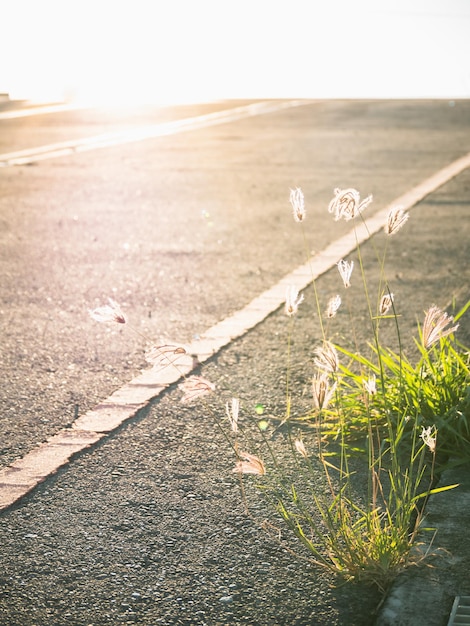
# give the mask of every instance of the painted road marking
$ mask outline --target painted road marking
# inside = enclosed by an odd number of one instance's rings
[[[68,104],[51,104],[47,105],[39,105],[27,108],[23,108],[0,112],[0,120],[5,119],[12,119],[37,115],[68,111],[73,110],[77,110],[85,108],[93,108],[78,105]]]
[[[246,118],[265,114],[311,103],[309,100],[290,100],[288,101],[265,101],[237,107],[229,109],[160,124],[149,125],[135,128],[129,130],[106,133],[90,137],[51,144],[4,154],[0,154],[0,167],[5,167],[17,165],[25,165],[51,158],[63,157],[78,153],[141,141],[153,138],[166,136],[178,133],[235,121]]]
[[[331,268],[340,260],[355,250],[358,242],[363,243],[384,226],[390,209],[398,205],[408,210],[425,197],[466,169],[470,167],[470,152],[439,171],[386,206],[319,253],[287,275],[271,288],[260,295],[239,311],[210,328],[197,340],[186,346],[188,353],[178,358],[177,367],[168,367],[164,369],[149,369],[119,389],[103,402],[75,420],[70,429],[63,429],[23,457],[0,471],[0,510],[7,508],[19,500],[62,466],[69,462],[73,455],[88,448],[133,417],[152,400],[160,395],[169,385],[177,382],[195,368],[198,362],[203,363],[224,347],[263,321],[266,317],[284,304],[287,286],[294,285],[300,291]]]

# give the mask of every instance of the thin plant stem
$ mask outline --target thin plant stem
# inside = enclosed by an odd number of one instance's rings
[[[303,224],[301,224],[301,229],[303,240],[304,249],[306,254],[307,261],[309,265],[314,293],[315,302],[321,331],[322,339],[325,340],[326,338],[323,322],[321,309],[319,296],[317,290],[315,277],[311,263],[311,255],[308,248],[307,241]]]

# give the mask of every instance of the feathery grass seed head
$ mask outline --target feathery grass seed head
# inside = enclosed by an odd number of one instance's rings
[[[287,289],[286,295],[285,310],[286,314],[291,317],[297,313],[298,307],[304,300],[304,296],[302,295],[299,296],[299,293],[296,287],[291,285]]]
[[[327,408],[336,389],[336,383],[330,386],[328,376],[325,372],[321,372],[313,377],[312,382],[312,390],[314,405],[318,410],[321,410]]]
[[[343,190],[336,188],[334,191],[335,197],[330,202],[328,208],[328,212],[333,213],[335,221],[337,221],[343,218],[347,221],[353,219],[357,216],[372,202],[373,196],[370,195],[361,201],[359,192],[355,188],[350,188]]]
[[[340,260],[337,264],[338,270],[341,276],[345,288],[349,288],[351,285],[350,280],[354,265],[354,261],[349,262],[344,260]]]
[[[314,359],[314,363],[318,368],[324,372],[335,373],[339,368],[339,361],[337,352],[333,344],[328,341],[324,341],[323,346],[316,348],[315,353],[318,356]]]
[[[389,213],[387,218],[387,222],[384,228],[387,235],[393,235],[397,233],[403,226],[407,221],[409,217],[409,213],[405,211],[403,207],[398,206],[391,209]]]
[[[341,305],[341,298],[339,295],[335,295],[337,296],[334,296],[329,300],[327,308],[326,313],[327,318],[331,318],[335,316],[337,312]]]
[[[294,220],[297,222],[301,222],[305,219],[306,215],[304,196],[302,189],[298,187],[290,190],[290,200],[292,207]]]
[[[237,462],[235,468],[231,471],[237,474],[237,472],[246,474],[265,475],[266,473],[266,469],[264,464],[262,460],[258,457],[249,453],[243,452],[239,453],[240,460]]]
[[[194,375],[187,378],[177,386],[182,390],[184,394],[180,401],[183,403],[187,403],[215,391],[215,385],[201,376]]]
[[[108,298],[108,304],[101,307],[96,308],[93,310],[89,310],[90,317],[96,321],[103,323],[108,323],[112,322],[116,323],[125,324],[126,323],[126,319],[119,306],[117,302],[110,298]]]
[[[169,365],[177,365],[179,360],[187,353],[186,349],[181,346],[167,344],[165,345],[154,345],[149,347],[145,352],[145,360],[152,365],[155,369],[167,367]]]
[[[423,425],[420,436],[423,441],[432,453],[434,453],[436,448],[437,431],[435,426],[425,428]]]
[[[425,348],[428,349],[435,343],[441,339],[455,332],[459,328],[459,323],[451,327],[447,327],[454,321],[454,318],[446,313],[440,310],[437,306],[433,305],[425,313],[425,317],[422,330],[422,341]]]
[[[308,453],[306,447],[304,443],[301,439],[295,439],[294,444],[295,448],[299,454],[305,458],[308,458]]]
[[[238,398],[232,398],[231,403],[227,402],[226,405],[226,413],[230,423],[232,431],[237,434],[238,430],[238,423],[239,411],[240,403]]]
[[[367,393],[371,395],[375,395],[377,392],[376,382],[376,378],[375,374],[371,375],[368,379],[364,380],[364,388]]]
[[[379,306],[379,315],[383,316],[386,315],[392,306],[394,299],[394,295],[393,293],[389,293],[384,295],[383,295],[380,301]]]

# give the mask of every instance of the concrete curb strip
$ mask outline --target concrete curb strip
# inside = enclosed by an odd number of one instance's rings
[[[414,554],[418,558],[426,553],[429,567],[416,572],[413,568],[406,569],[395,581],[381,609],[374,626],[444,626],[444,620],[452,611],[449,598],[450,590],[458,591],[458,585],[464,582],[456,579],[454,571],[457,564],[467,558],[468,553],[462,545],[462,532],[458,529],[464,529],[470,506],[470,484],[468,467],[458,467],[444,471],[438,486],[458,484],[456,488],[446,492],[445,497],[435,493],[427,504],[426,524],[433,528],[438,528],[439,546],[433,544],[434,537],[430,537],[419,547],[414,547]],[[449,621],[449,624],[470,624],[470,616],[459,615],[456,621]]]
[[[67,463],[74,454],[83,450],[99,441],[105,435],[91,431],[69,430],[64,429],[58,432],[24,457],[14,462],[0,472],[0,509],[6,508],[21,498],[58,469]]]

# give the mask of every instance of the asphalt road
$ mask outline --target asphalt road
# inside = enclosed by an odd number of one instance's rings
[[[470,145],[470,102],[320,101],[159,137],[50,158],[26,165],[10,166],[1,155],[34,148],[185,119],[250,103],[229,102],[161,109],[150,107],[124,111],[84,110],[59,111],[33,116],[0,118],[0,187],[1,287],[0,322],[2,335],[0,416],[1,466],[7,465],[108,396],[145,367],[143,353],[147,339],[128,328],[100,325],[89,318],[87,311],[112,297],[120,303],[132,326],[153,342],[188,342],[247,303],[305,260],[305,245],[301,231],[293,229],[288,189],[301,186],[307,201],[306,239],[311,252],[320,250],[349,230],[350,224],[334,222],[326,209],[336,187],[356,187],[363,195],[374,194],[374,203],[366,210],[370,215],[448,164],[467,153]],[[439,248],[445,255],[445,272],[434,268],[433,285],[444,284],[447,299],[453,287],[461,290],[464,272],[449,268],[455,229],[465,233],[465,212],[459,212],[452,224],[439,222]],[[422,210],[420,219],[439,214],[439,206],[462,206],[466,182]],[[414,249],[409,247],[402,255],[415,287],[428,280],[419,271],[419,259],[410,261]],[[89,470],[94,474],[113,456],[113,439],[108,449],[96,454]],[[171,451],[178,429],[177,415],[172,426],[163,424],[161,435]],[[131,456],[136,468],[148,437],[140,422],[137,446]],[[18,522],[18,536],[35,538],[27,523]],[[43,515],[43,504],[33,496],[31,516]],[[420,246],[433,239],[432,224],[427,223]],[[333,623],[347,623],[343,605]],[[59,519],[64,504],[54,502],[54,520]],[[119,450],[121,464],[129,457],[129,451]],[[455,258],[465,259],[461,244]],[[103,484],[113,480],[111,469]],[[62,530],[54,529],[54,542]]]
[[[132,324],[152,340],[186,342],[242,306],[305,260],[305,246],[300,230],[292,234],[289,189],[300,185],[305,194],[309,218],[304,227],[311,251],[319,251],[350,228],[346,222],[333,222],[326,209],[335,187],[356,187],[363,196],[373,193],[375,202],[368,209],[369,215],[469,150],[470,102],[373,102],[321,101],[219,125],[19,166],[0,168],[1,277],[2,382],[0,421],[1,463],[6,464],[98,402],[137,373],[143,365],[144,338],[126,331],[116,340],[111,329],[98,326],[88,319],[87,311],[112,297],[120,303]],[[248,103],[226,102],[166,109],[148,107],[131,110],[76,110],[0,120],[0,154],[200,115]]]

